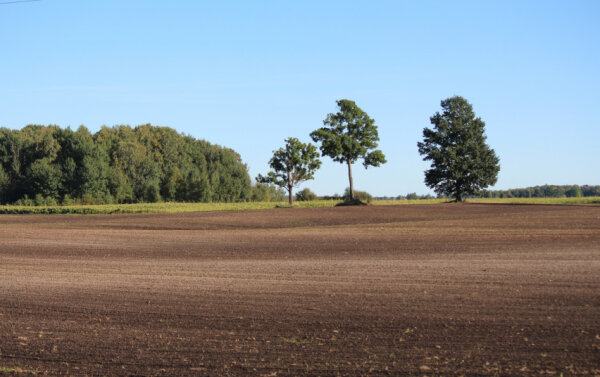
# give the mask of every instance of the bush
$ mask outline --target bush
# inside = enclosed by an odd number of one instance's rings
[[[409,200],[414,200],[419,199],[419,196],[417,194],[413,192],[414,193],[410,193],[406,195],[406,199]]]
[[[33,206],[35,205],[34,200],[28,197],[26,194],[22,200],[22,205],[27,206]]]
[[[110,193],[107,192],[102,195],[102,203],[105,204],[112,204],[114,203],[114,199]],[[159,196],[160,198],[160,195]]]
[[[286,194],[284,190],[274,185],[261,183],[257,183],[251,187],[251,191],[250,200],[254,202],[278,202],[286,200]]]
[[[295,199],[298,201],[312,201],[317,200],[317,195],[314,193],[308,188],[304,188],[304,189],[300,191],[295,194]]]
[[[36,194],[34,201],[34,205],[37,206],[43,206],[47,203],[45,203],[45,199],[42,194],[38,193],[39,194]]]
[[[364,203],[371,203],[373,198],[370,194],[364,191],[362,191],[354,190],[354,199],[358,201],[360,201]],[[343,198],[345,202],[349,202],[351,201],[349,188],[346,188]]]
[[[64,206],[69,206],[74,205],[74,201],[73,200],[69,194],[65,194],[62,200],[61,204]]]
[[[321,197],[321,200],[342,200],[343,198],[343,197],[336,193],[337,194],[330,195],[326,195]]]
[[[54,197],[49,196],[45,198],[44,203],[47,206],[57,206],[58,203]]]
[[[77,204],[82,205],[95,205],[102,204],[102,201],[95,195],[91,193],[85,193],[82,197],[78,199]]]

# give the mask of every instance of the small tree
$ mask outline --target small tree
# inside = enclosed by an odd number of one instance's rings
[[[297,186],[302,182],[313,179],[315,171],[320,167],[321,162],[318,158],[319,154],[315,146],[309,143],[307,144],[301,142],[296,138],[289,138],[285,140],[285,147],[277,150],[273,152],[273,156],[269,162],[272,171],[268,172],[267,176],[258,175],[256,181],[260,183],[271,183],[286,189],[288,192],[289,205],[293,205],[293,188]]]
[[[478,194],[480,190],[496,183],[498,173],[500,169],[499,160],[494,151],[486,143],[484,132],[485,123],[478,117],[476,118],[471,105],[463,97],[456,96],[441,101],[442,113],[437,112],[430,119],[435,129],[424,128],[423,133],[423,142],[418,143],[419,153],[424,156],[423,160],[431,160],[431,168],[425,172],[425,183],[439,195],[453,196],[458,203],[466,196]]]
[[[351,100],[344,99],[337,101],[340,111],[335,114],[330,113],[323,122],[325,126],[312,132],[310,135],[313,141],[321,143],[321,154],[331,157],[334,161],[347,164],[348,170],[350,198],[354,200],[354,194],[352,172],[352,164],[362,157],[364,167],[373,166],[377,167],[386,162],[385,157],[381,150],[376,150],[379,140],[377,128],[372,119]]]

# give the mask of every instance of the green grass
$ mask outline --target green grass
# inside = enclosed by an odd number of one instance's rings
[[[20,206],[8,205],[0,206],[0,214],[116,214],[153,213],[173,213],[196,212],[237,210],[245,210],[268,209],[280,207],[288,207],[287,202],[253,202],[231,203],[183,203],[166,202],[162,203],[117,204],[105,205],[84,205],[62,206]],[[332,207],[339,202],[330,200],[322,200],[318,201],[296,202],[294,207]]]
[[[289,208],[287,202],[255,202],[233,203],[180,203],[166,202],[161,203],[120,204],[108,205],[84,205],[62,206],[20,206],[8,205],[0,206],[0,214],[116,214],[153,213],[173,213],[219,211],[268,209],[275,208]],[[530,204],[600,204],[600,197],[583,197],[581,198],[520,198],[468,199],[469,203]],[[449,199],[426,199],[422,200],[389,200],[373,201],[372,205],[394,205],[425,204],[448,203]],[[315,200],[317,201],[295,202],[294,207],[334,207],[339,201],[333,200]]]
[[[33,370],[28,370],[17,367],[14,367],[0,366],[0,372],[9,373],[25,373],[32,374],[30,373],[36,374],[37,372]]]

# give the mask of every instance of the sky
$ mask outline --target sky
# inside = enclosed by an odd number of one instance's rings
[[[456,95],[466,98],[486,124],[487,142],[500,158],[501,169],[494,190],[548,184],[600,184],[600,106],[600,1],[587,1],[261,1],[47,0],[13,3],[1,0],[0,9],[0,127],[19,129],[29,124],[53,124],[74,129],[83,124],[94,133],[103,125],[137,125],[151,123],[234,149],[248,166],[250,177],[266,173],[273,150],[280,148],[289,136],[309,143],[309,133],[322,126],[327,114],[337,112],[336,99],[351,99],[374,120],[379,129],[380,147],[389,162],[380,167],[364,169],[361,163],[354,164],[354,187],[380,197],[412,193],[432,193],[423,182],[428,163],[418,154],[417,143],[443,99]],[[320,195],[342,193],[348,184],[346,167],[323,156],[323,164],[313,180],[302,184]]]

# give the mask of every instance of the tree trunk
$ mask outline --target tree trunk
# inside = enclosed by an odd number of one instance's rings
[[[459,178],[454,184],[453,190],[454,188],[454,193],[455,201],[458,203],[462,202],[462,200],[463,184],[462,179]]]
[[[289,171],[287,172],[288,182],[288,193],[289,205],[292,206],[293,206],[293,186],[291,180],[291,175]]]
[[[351,165],[352,164],[351,160],[349,160],[347,161],[348,165],[348,169],[349,183],[350,198],[352,202],[354,199],[353,183]]]

